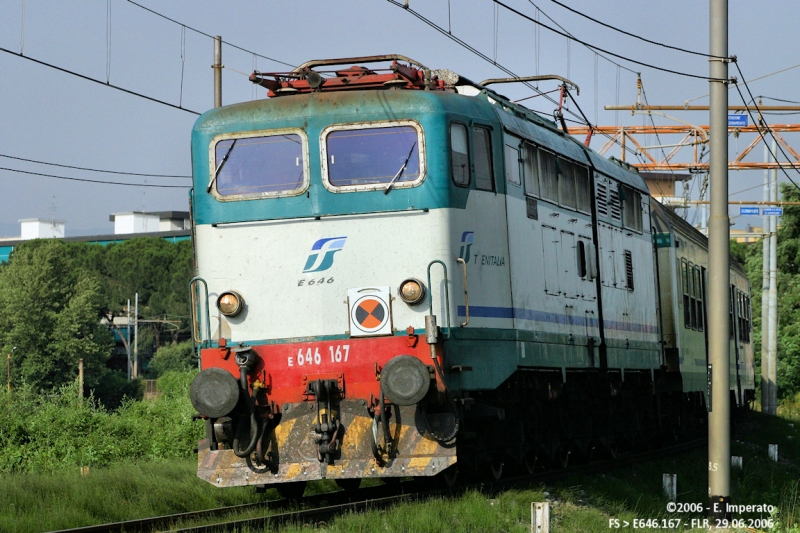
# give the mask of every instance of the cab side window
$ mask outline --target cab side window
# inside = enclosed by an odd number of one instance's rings
[[[456,123],[452,123],[450,129],[451,151],[451,173],[453,181],[457,186],[464,187],[469,187],[470,181],[469,148],[467,129],[464,124]]]
[[[494,191],[494,186],[492,156],[491,133],[489,129],[483,127],[475,126],[472,131],[473,135],[474,165],[476,189],[490,191]]]

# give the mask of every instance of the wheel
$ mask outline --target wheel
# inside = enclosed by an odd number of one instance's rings
[[[458,467],[454,465],[448,468],[442,472],[437,476],[441,481],[447,488],[452,490],[456,485],[458,481]]]
[[[494,461],[490,462],[490,468],[492,476],[494,480],[498,480],[502,477],[504,464],[503,462],[499,460]]]
[[[293,482],[276,484],[275,487],[280,496],[288,500],[298,500],[302,498],[306,487],[307,481],[300,481],[298,482]]]
[[[341,489],[348,492],[357,490],[360,486],[361,482],[361,478],[336,478],[335,481],[336,485]]]
[[[524,465],[527,472],[531,474],[535,473],[537,464],[538,458],[533,452],[527,454],[523,460]]]

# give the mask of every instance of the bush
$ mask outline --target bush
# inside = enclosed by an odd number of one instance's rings
[[[149,364],[149,371],[157,376],[163,375],[168,372],[179,372],[191,370],[197,367],[197,359],[194,352],[192,340],[163,346],[158,349]]]
[[[77,383],[64,385],[53,394],[44,395],[29,387],[18,388],[8,396],[4,390],[0,398],[0,412],[5,428],[0,434],[0,472],[20,472],[51,471],[82,466],[101,466],[140,459],[170,459],[191,457],[197,441],[203,436],[202,424],[192,422],[191,417],[195,412],[188,397],[188,385],[195,373],[168,373],[162,380],[165,391],[162,396],[150,401],[123,400],[122,405],[115,411],[109,410],[92,396],[87,399],[79,398]]]

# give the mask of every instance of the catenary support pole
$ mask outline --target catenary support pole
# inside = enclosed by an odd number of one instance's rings
[[[78,397],[82,399],[84,392],[84,362],[83,358],[79,358],[79,386]]]
[[[139,369],[138,346],[138,304],[139,298],[138,291],[135,295],[134,322],[134,330],[133,353],[133,377],[138,379],[139,375]]]
[[[777,415],[777,386],[776,382],[777,358],[777,333],[778,323],[777,304],[778,300],[777,285],[777,216],[770,216],[769,236],[770,244],[769,267],[769,292],[768,296],[769,308],[769,332],[768,355],[769,366],[768,385],[769,396],[768,401],[769,408],[768,414]],[[778,200],[777,168],[772,173],[772,178],[770,186],[770,198],[773,202]],[[776,154],[777,148],[774,138],[772,144],[772,154]]]
[[[221,36],[214,36],[214,63],[212,67],[214,70],[214,106],[215,108],[223,106],[222,105],[222,41]]]
[[[764,414],[769,413],[769,400],[770,396],[769,379],[769,302],[770,240],[769,235],[770,217],[765,214],[762,218],[762,230],[765,235],[762,239],[762,259],[761,326],[761,409]],[[764,174],[763,201],[770,201],[770,182],[769,169],[765,169]],[[765,140],[764,145],[764,162],[771,161],[769,148]]]
[[[132,380],[131,379],[131,336],[130,332],[131,318],[131,310],[130,299],[128,299],[127,304],[127,313],[126,332],[126,336],[127,344],[126,342],[127,360],[127,373],[128,381]]]
[[[709,310],[708,317],[709,339],[709,370],[711,374],[711,403],[708,426],[709,498],[709,513],[713,518],[722,519],[730,518],[727,508],[730,498],[730,394],[729,293],[729,240],[730,226],[728,210],[728,142],[727,138],[728,78],[728,60],[715,58],[728,58],[728,0],[710,0],[710,55],[714,57],[710,61],[710,162],[709,274]]]

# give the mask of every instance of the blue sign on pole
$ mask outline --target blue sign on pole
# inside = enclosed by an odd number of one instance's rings
[[[759,208],[757,207],[740,207],[740,215],[759,215]]]
[[[776,207],[766,208],[766,206],[763,210],[763,215],[766,216],[782,216],[783,214],[783,208],[781,207]]]
[[[728,114],[728,127],[748,127],[748,116],[744,114]]]

